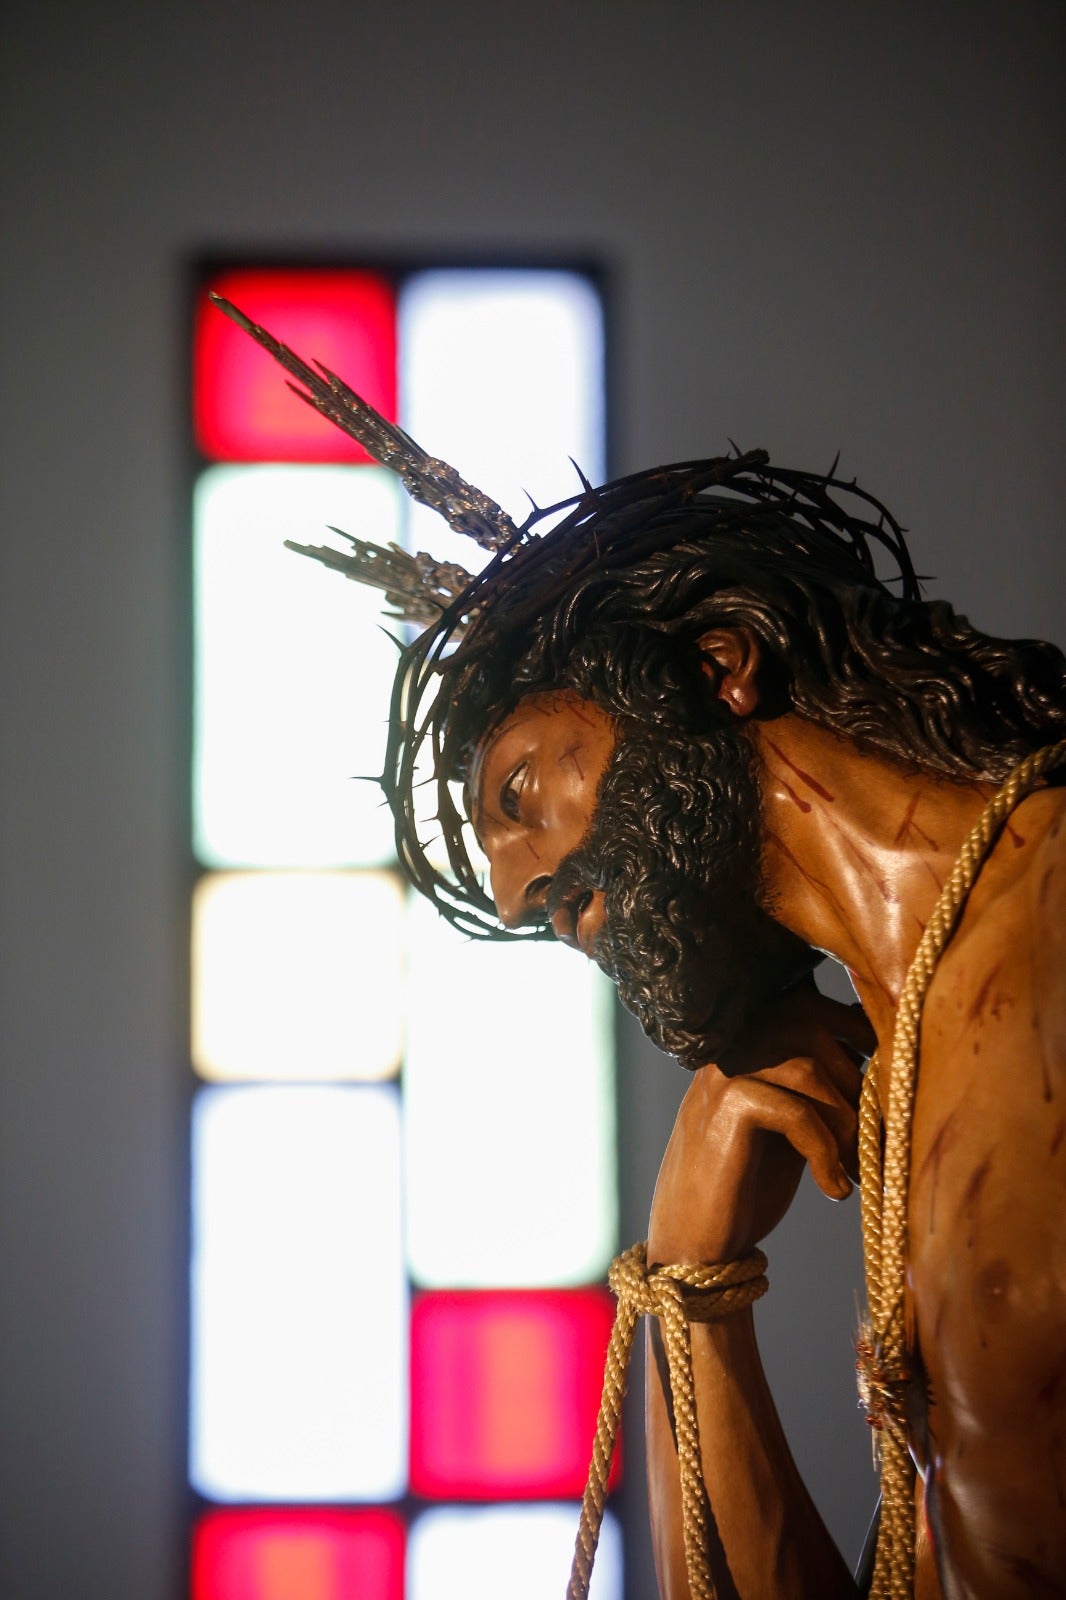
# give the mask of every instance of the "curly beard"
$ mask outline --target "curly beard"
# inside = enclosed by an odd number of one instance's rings
[[[581,845],[560,866],[551,884],[554,903],[598,889],[604,892],[605,922],[594,951],[597,962],[616,984],[621,999],[656,1044],[691,1069],[719,1060],[757,1007],[812,965],[809,948],[772,920],[760,905],[759,827],[761,804],[749,740],[731,727],[701,735],[666,733],[630,719],[623,719],[618,744],[600,786],[595,814]]]

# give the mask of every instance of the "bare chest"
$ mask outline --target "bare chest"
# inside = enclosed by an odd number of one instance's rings
[[[941,1434],[962,1443],[977,1417],[984,1431],[1019,1405],[1032,1405],[1049,1383],[1066,1385],[1060,1334],[1066,1295],[1066,841],[1062,795],[1041,795],[1020,810],[1011,832],[1002,840],[937,971],[923,1015],[918,1087],[912,1135],[908,1230],[909,1293],[913,1335],[928,1380]]]

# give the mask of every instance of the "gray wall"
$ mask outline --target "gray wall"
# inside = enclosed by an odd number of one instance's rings
[[[60,4],[11,0],[3,43],[4,387],[2,919],[2,1504],[0,1591],[19,1600],[177,1600],[183,1559],[184,971],[183,270],[197,250],[583,249],[608,263],[617,286],[616,467],[719,449],[728,435],[799,465],[827,466],[835,453],[910,526],[922,569],[989,630],[1063,638],[1061,109],[1063,11],[1057,3],[872,5],[661,0],[659,4],[404,3]],[[832,1523],[853,1554],[873,1487],[849,1378],[858,1210],[810,1198],[772,1246],[773,1290],[761,1319],[786,1418]],[[639,1235],[680,1074],[666,1064],[630,1058],[626,1070],[630,1166],[627,1233]]]

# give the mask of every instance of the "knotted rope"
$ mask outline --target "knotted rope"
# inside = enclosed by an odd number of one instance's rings
[[[1012,811],[1033,791],[1047,771],[1066,763],[1065,740],[1033,753],[1012,772],[967,838],[934,909],[907,974],[896,1014],[887,1115],[880,1102],[876,1056],[868,1066],[860,1102],[859,1139],[861,1205],[868,1311],[857,1345],[860,1395],[880,1445],[882,1488],[881,1518],[870,1600],[912,1600],[914,1580],[914,1468],[908,1450],[905,1408],[908,1372],[904,1322],[904,1297],[911,1133],[917,1077],[921,1011],[939,960],[958,924],[970,892]],[[881,1155],[882,1120],[884,1124],[884,1161]]]
[[[586,1600],[607,1494],[608,1479],[621,1416],[628,1365],[637,1319],[650,1314],[662,1318],[671,1385],[681,1479],[684,1544],[691,1600],[716,1600],[710,1568],[689,1323],[716,1321],[753,1303],[767,1291],[766,1257],[758,1250],[739,1260],[717,1265],[663,1265],[648,1272],[645,1242],[633,1246],[612,1263],[608,1280],[618,1302],[608,1348],[600,1409],[566,1600]]]

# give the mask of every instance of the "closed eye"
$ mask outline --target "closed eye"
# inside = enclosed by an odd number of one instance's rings
[[[528,767],[528,762],[522,762],[502,785],[499,796],[499,807],[503,815],[513,822],[520,821],[520,807],[521,795]]]

